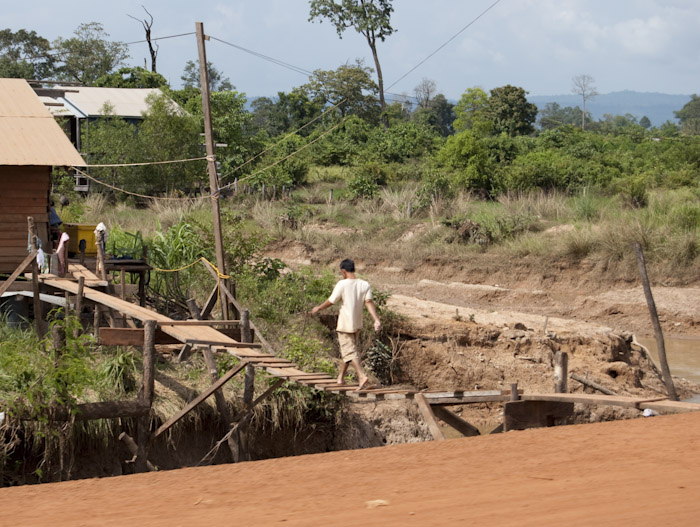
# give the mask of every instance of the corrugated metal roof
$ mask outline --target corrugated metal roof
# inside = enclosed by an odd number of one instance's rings
[[[104,104],[108,103],[113,107],[111,114],[125,118],[140,118],[148,110],[147,97],[152,94],[162,95],[161,91],[156,88],[147,89],[143,88],[116,88],[94,87],[70,87],[71,91],[65,94],[64,98],[76,107],[86,116],[95,117],[102,115]]]
[[[0,165],[81,166],[86,165],[78,152],[44,105],[24,79],[0,79]]]

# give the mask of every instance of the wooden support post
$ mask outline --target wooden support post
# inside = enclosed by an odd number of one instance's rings
[[[81,275],[78,280],[78,290],[75,299],[75,315],[80,323],[83,303],[84,292],[85,282],[85,278]]]
[[[243,401],[244,409],[251,409],[253,405],[255,382],[255,369],[252,365],[248,365],[245,371]],[[249,441],[248,431],[249,433],[248,421],[240,423],[238,430],[238,442],[241,460],[250,460]],[[249,310],[245,309],[241,314],[241,343],[252,343],[253,340],[250,325],[250,315]]]
[[[328,203],[329,204],[331,204],[333,201],[333,197],[334,191],[332,188],[329,190]]]
[[[122,441],[127,447],[133,456],[131,462],[135,462],[138,456],[138,447],[135,441],[126,432],[122,432],[119,436],[118,439]],[[147,471],[156,471],[154,465],[150,462],[146,460]]]
[[[215,402],[219,413],[221,417],[225,433],[228,429],[231,420],[231,415],[222,389],[219,389],[214,392]],[[217,364],[210,347],[201,349],[212,383],[216,383],[219,379]],[[240,455],[238,445],[231,436],[227,440],[231,454],[232,461],[236,462],[240,461]]]
[[[201,311],[200,315],[202,319],[209,319],[211,315],[211,312],[216,304],[218,296],[218,286],[215,286],[204,305]],[[209,268],[208,266],[205,267]]]
[[[617,395],[614,391],[608,389],[598,383],[590,380],[575,373],[571,373],[569,377],[586,386],[592,388],[601,392],[607,395]]]
[[[466,437],[476,436],[480,434],[479,430],[468,422],[446,408],[438,405],[431,405],[431,408],[435,416],[462,434]]]
[[[673,401],[678,401],[678,399],[668,363],[666,355],[664,339],[655,303],[653,297],[647,272],[643,250],[639,242],[634,242],[634,248],[636,255],[643,288],[650,315],[651,321],[654,331],[658,354],[664,382],[666,386],[668,398]]]
[[[228,286],[228,290],[231,295],[227,295],[229,302],[231,298],[236,298],[237,293],[236,292],[236,284],[234,280],[229,280]],[[240,319],[240,313],[236,305],[232,301],[229,306],[231,318],[236,320]]]
[[[198,52],[201,94],[207,159],[207,167],[212,198],[210,202],[212,207],[213,227],[216,255],[216,264],[220,273],[225,275],[227,273],[225,264],[219,205],[220,191],[216,165],[215,147],[210,104],[210,91],[205,42],[205,36],[202,22],[195,22]],[[228,302],[221,302],[222,319],[228,319]],[[219,284],[221,289],[227,290],[226,280],[220,280]]]
[[[428,402],[422,393],[417,393],[414,397],[420,412],[428,427],[434,440],[443,440],[445,439],[444,435]]]
[[[515,383],[511,383],[510,396],[510,400],[512,401],[516,401],[520,400],[520,396],[518,392],[518,384],[517,382]]]
[[[190,357],[193,346],[190,344],[185,344],[181,349],[177,357],[177,361],[181,363],[185,361]]]
[[[126,273],[123,267],[121,270],[120,268],[120,298],[123,300],[127,299],[126,298]]]
[[[99,339],[99,330],[101,322],[101,308],[100,304],[96,303],[94,305],[93,329],[93,334],[95,339]]]
[[[150,409],[152,405],[154,393],[155,361],[155,344],[156,324],[156,320],[146,320],[144,324],[143,367],[143,380],[141,389],[139,395],[139,400]],[[150,417],[150,410],[148,415],[140,417],[138,421],[137,438],[137,452],[135,462],[135,468],[136,472],[145,472],[147,469],[147,460],[149,447]]]
[[[554,377],[555,383],[555,393],[568,393],[568,354],[565,352],[557,351],[555,355]]]
[[[197,320],[201,320],[201,310],[197,304],[195,299],[191,298],[186,300],[187,305],[191,315],[193,319]]]
[[[40,271],[35,257],[31,262],[32,276],[33,304],[36,331],[39,338],[43,337],[44,331],[43,315],[40,294],[40,289],[38,276]],[[39,246],[35,223],[33,217],[28,217],[28,229],[30,237],[30,244],[34,252],[38,252]]]
[[[12,284],[33,261],[35,261],[36,255],[37,254],[36,250],[32,248],[31,252],[27,256],[17,268],[13,272],[7,280],[0,285],[0,296],[7,291]]]
[[[66,337],[65,328],[63,324],[59,321],[52,325],[51,331],[52,339],[52,350],[54,353],[56,358],[60,357],[66,344]]]
[[[250,323],[250,313],[248,309],[244,309],[241,313],[240,317],[241,337],[241,343],[248,343],[252,342],[251,328]]]
[[[227,382],[233,378],[237,374],[244,369],[247,364],[247,361],[241,361],[239,365],[229,371],[216,382],[191,401],[188,405],[162,425],[153,433],[151,439],[154,440],[170,428],[175,424],[194,408],[200,404]]]
[[[96,248],[97,252],[96,263],[96,274],[103,280],[107,281],[107,276],[105,266],[104,238],[104,231],[98,230],[95,235],[96,241]]]

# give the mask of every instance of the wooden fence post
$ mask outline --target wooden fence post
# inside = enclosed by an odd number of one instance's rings
[[[651,289],[642,248],[640,242],[634,242],[634,248],[636,255],[643,288],[651,320],[655,335],[656,344],[664,382],[667,390],[668,398],[673,401],[678,401],[678,397],[676,393],[675,388],[667,360],[663,335]]]

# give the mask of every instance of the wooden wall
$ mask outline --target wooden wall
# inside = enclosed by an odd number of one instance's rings
[[[42,242],[44,251],[51,252],[48,236],[49,202],[51,171],[51,167],[43,166],[0,166],[0,273],[11,273],[27,255],[27,216],[33,216]]]

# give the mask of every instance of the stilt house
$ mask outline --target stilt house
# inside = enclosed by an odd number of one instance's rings
[[[45,251],[50,253],[48,221],[49,217],[52,166],[84,166],[85,162],[29,84],[24,79],[0,79],[0,273],[12,273],[27,255],[27,216],[33,216]]]

